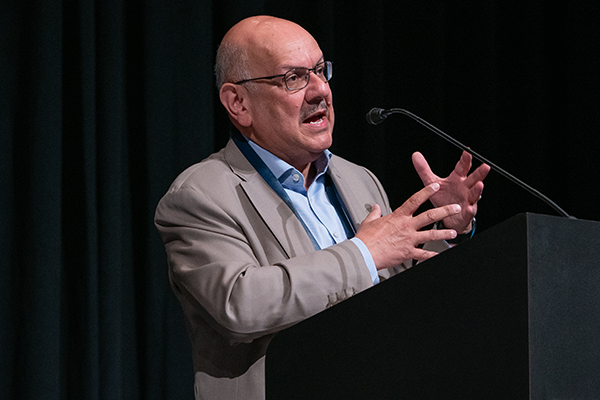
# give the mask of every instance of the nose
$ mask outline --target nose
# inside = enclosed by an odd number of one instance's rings
[[[310,102],[320,101],[323,99],[327,99],[329,103],[331,99],[331,90],[328,82],[326,82],[314,73],[314,71],[310,71],[311,76],[310,76],[305,95],[307,102],[312,103]]]

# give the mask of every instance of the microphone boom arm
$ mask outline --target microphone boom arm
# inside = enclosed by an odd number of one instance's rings
[[[546,203],[557,211],[562,216],[573,219],[576,219],[566,212],[554,202],[537,190],[525,183],[479,154],[442,131],[428,122],[404,109],[398,108],[391,108],[393,109],[379,111],[379,115],[383,121],[388,115],[396,113],[405,115],[411,118],[435,133],[444,139],[470,154],[476,159],[490,166],[494,170],[503,176],[526,190]],[[372,112],[377,109],[373,109]]]

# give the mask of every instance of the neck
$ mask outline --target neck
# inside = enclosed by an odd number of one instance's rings
[[[316,169],[313,163],[310,163],[306,165],[304,169],[300,170],[304,177],[304,186],[307,191],[308,189],[312,183],[316,175]]]

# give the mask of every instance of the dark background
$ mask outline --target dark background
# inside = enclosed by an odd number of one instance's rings
[[[409,160],[413,150],[422,151],[436,173],[446,176],[459,158],[460,152],[405,116],[391,116],[382,126],[367,126],[364,116],[371,107],[402,107],[419,115],[546,194],[576,218],[600,220],[597,156],[600,145],[598,129],[600,123],[599,32],[600,3],[587,1],[565,2],[483,0],[478,2],[373,0],[366,2],[198,1],[2,0],[0,7],[0,398],[11,399],[193,399],[193,370],[182,315],[167,282],[165,253],[152,221],[155,205],[178,173],[226,143],[229,120],[218,102],[212,71],[216,46],[227,29],[243,17],[264,13],[291,19],[311,31],[334,66],[333,86],[336,121],[334,152],[373,170],[380,177],[395,208],[422,186]],[[478,219],[482,231],[522,211],[556,215],[554,210],[492,171],[487,179]]]

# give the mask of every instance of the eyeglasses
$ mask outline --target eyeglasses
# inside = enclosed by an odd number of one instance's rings
[[[288,71],[284,74],[282,74],[264,77],[247,79],[236,82],[233,84],[241,84],[252,81],[272,79],[276,78],[283,77],[288,90],[293,91],[302,89],[308,85],[310,78],[310,73],[311,71],[324,82],[328,82],[332,76],[332,62],[328,61],[325,61],[318,64],[313,68],[295,68]]]

